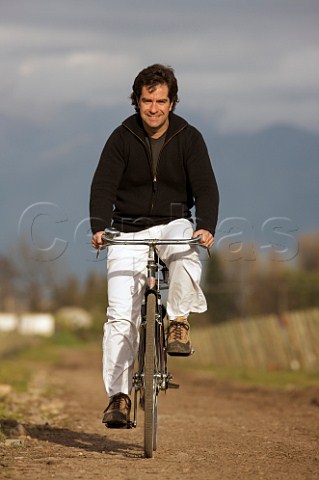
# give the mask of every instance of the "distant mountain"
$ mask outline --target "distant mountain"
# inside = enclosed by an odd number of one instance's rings
[[[242,216],[247,218],[257,230],[264,221],[271,217],[289,217],[301,232],[319,228],[319,216],[318,212],[319,200],[318,180],[319,176],[319,135],[304,131],[288,126],[276,126],[254,134],[219,136],[215,138],[209,138],[209,146],[213,156],[213,161],[221,191],[221,218],[232,216]]]
[[[87,253],[87,229],[88,203],[90,184],[100,153],[109,134],[130,113],[102,108],[90,109],[75,105],[43,124],[0,116],[1,162],[1,249],[5,250],[8,246],[18,240],[18,225],[22,214],[27,208],[21,230],[30,241],[32,225],[34,241],[46,248],[56,236],[68,242],[66,251],[58,262],[67,262],[72,270],[82,273],[92,268],[93,255]],[[251,227],[256,241],[262,240],[261,225],[270,217],[288,217],[300,232],[319,228],[318,216],[319,196],[318,190],[319,168],[319,135],[287,126],[276,126],[253,134],[219,134],[198,118],[197,122],[191,121],[203,134],[207,143],[218,182],[221,196],[220,222],[230,217],[243,217]],[[55,205],[40,207],[30,207],[38,202],[50,202]],[[40,208],[35,219],[31,217]],[[75,241],[73,232],[77,232]],[[222,233],[218,229],[217,236]]]

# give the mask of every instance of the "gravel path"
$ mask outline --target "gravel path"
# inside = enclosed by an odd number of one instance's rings
[[[182,479],[202,479],[217,480],[252,479],[305,480],[319,478],[319,387],[298,391],[278,391],[238,385],[216,379],[211,375],[174,367],[175,381],[181,384],[180,390],[171,390],[160,395],[159,428],[159,447],[153,459],[143,459],[143,414],[139,411],[138,428],[130,430],[107,430],[101,422],[101,415],[106,403],[101,377],[100,350],[91,348],[84,351],[70,350],[65,353],[58,366],[48,369],[41,367],[35,376],[32,392],[21,397],[25,412],[21,421],[26,434],[19,437],[21,445],[0,445],[0,478],[13,480],[42,480],[46,478],[96,480],[108,479],[117,480],[136,478],[140,480],[157,478],[173,480]],[[180,363],[191,359],[180,359]]]

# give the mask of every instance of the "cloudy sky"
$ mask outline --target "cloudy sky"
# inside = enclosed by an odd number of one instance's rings
[[[257,239],[264,221],[273,217],[288,217],[302,232],[318,228],[318,218],[319,82],[319,0],[164,0],[157,2],[149,0],[0,0],[0,139],[1,145],[0,208],[1,224],[7,227],[0,229],[0,250],[22,237],[33,240],[33,217],[29,219],[23,236],[17,226],[32,206],[56,205],[52,218],[41,211],[35,214],[40,235],[47,234],[42,245],[49,245],[55,235],[68,241],[67,257],[74,255],[74,265],[85,259],[87,244],[76,256],[74,250],[86,236],[90,183],[105,139],[122,120],[133,112],[129,99],[134,78],[142,68],[156,62],[174,66],[179,83],[180,102],[176,111],[201,130],[207,141],[221,193],[220,223],[226,218],[246,218]],[[56,210],[62,213],[69,221],[55,221]]]
[[[187,111],[195,111],[222,132],[252,131],[275,124],[285,123],[319,132],[319,0],[202,0],[198,2],[187,0],[89,0],[0,0],[0,28],[1,62],[0,93],[0,114],[13,118],[26,118],[42,124],[68,107],[76,105],[116,107],[126,112],[133,79],[140,69],[152,63],[160,62],[172,65],[179,80],[181,104]]]

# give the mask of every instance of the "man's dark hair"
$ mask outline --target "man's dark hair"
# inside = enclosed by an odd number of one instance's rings
[[[158,84],[167,84],[168,88],[168,94],[169,98],[172,103],[172,110],[174,110],[176,104],[179,100],[177,95],[178,89],[177,81],[172,67],[159,64],[154,64],[143,69],[137,76],[134,81],[132,89],[133,91],[130,98],[137,112],[139,111],[138,103],[141,95],[142,87],[145,86],[152,92]]]

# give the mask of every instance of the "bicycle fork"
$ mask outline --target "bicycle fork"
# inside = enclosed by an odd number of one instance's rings
[[[165,391],[169,388],[178,388],[178,385],[171,383],[173,377],[167,370],[167,366],[165,348],[164,330],[163,319],[161,313],[158,313],[156,317],[155,338],[155,347],[157,350],[156,359],[157,357],[157,365],[154,366],[154,386],[157,396],[161,390]],[[142,321],[141,328],[140,344],[138,358],[138,371],[133,376],[134,400],[133,415],[133,419],[127,428],[136,428],[137,424],[137,417],[138,403],[140,403],[141,408],[144,409],[144,400],[143,396],[144,384],[144,354],[145,348],[144,344],[145,340],[145,321]],[[138,392],[140,395],[140,401],[138,401]]]

